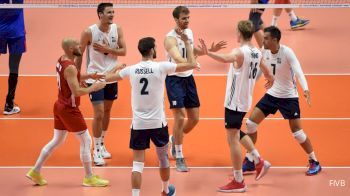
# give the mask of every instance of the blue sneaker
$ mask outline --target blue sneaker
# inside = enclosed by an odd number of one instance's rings
[[[318,161],[310,160],[309,161],[309,168],[306,173],[306,175],[310,176],[315,175],[321,172],[322,169],[319,162]]]
[[[304,26],[310,23],[310,20],[304,19],[300,19],[298,17],[296,21],[290,21],[291,30],[292,29],[296,29]]]
[[[169,191],[170,192],[166,193],[163,191],[161,194],[161,196],[175,196],[176,192],[175,186],[173,185],[169,185],[168,187]]]
[[[253,161],[249,161],[249,160],[246,156],[243,162],[242,169],[244,174],[247,174],[255,172],[256,168],[255,170],[255,165]]]

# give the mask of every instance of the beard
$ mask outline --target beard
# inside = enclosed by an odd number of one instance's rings
[[[153,59],[156,59],[157,56],[155,51],[153,54]]]
[[[73,51],[73,55],[78,57],[82,56],[82,53],[79,51]]]

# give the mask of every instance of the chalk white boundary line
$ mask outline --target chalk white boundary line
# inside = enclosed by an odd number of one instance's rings
[[[307,76],[350,76],[350,73],[307,73],[309,74],[304,74]],[[23,77],[57,77],[56,75],[52,74],[21,74],[18,76]],[[195,78],[196,76],[201,77],[208,77],[223,76],[227,76],[227,74],[194,74]],[[0,74],[0,77],[8,77],[8,74]]]
[[[1,118],[0,116],[0,120],[51,120],[55,119],[53,117],[43,118],[21,118],[5,117]],[[343,118],[301,118],[301,120],[329,120],[346,121],[350,120],[350,118],[345,117]],[[223,120],[225,119],[221,117],[219,118],[209,118],[203,117],[205,118],[198,118],[201,120]],[[110,118],[110,120],[132,120],[132,118]],[[266,118],[266,120],[286,120],[283,118]],[[94,119],[90,117],[88,118],[83,118],[86,120],[92,120]],[[174,118],[167,118],[167,120],[174,120]],[[249,118],[243,118],[246,120]]]
[[[81,166],[45,166],[42,168],[47,169],[83,169],[83,167]],[[94,166],[91,168],[98,169],[132,169],[132,167],[130,166],[110,166],[102,167]],[[303,169],[308,167],[306,166],[273,166],[270,168],[275,169]],[[204,166],[202,167],[188,167],[191,169],[232,169],[232,166],[211,167],[206,167]],[[29,169],[33,167],[34,166],[0,166],[0,169]],[[350,169],[350,166],[322,166],[323,169]],[[159,169],[159,167],[144,167],[147,169]],[[173,169],[176,167],[169,167]]]

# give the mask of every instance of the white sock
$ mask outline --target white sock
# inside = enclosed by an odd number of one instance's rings
[[[92,176],[92,171],[91,162],[83,162],[83,166],[85,171],[85,175],[87,178]]]
[[[162,192],[169,193],[169,181],[162,181]]]
[[[246,156],[250,162],[253,162],[253,155],[251,153],[247,152],[246,155]]]
[[[132,196],[139,196],[140,192],[140,189],[132,189]]]
[[[277,27],[277,23],[279,18],[279,16],[277,16],[273,15],[271,25]]]
[[[96,138],[97,137],[93,137],[94,143],[94,150],[97,150],[98,149],[99,151],[100,147],[100,146],[102,142],[102,137]]]
[[[259,153],[255,148],[251,153],[253,157],[255,165],[256,163],[257,165],[260,161],[260,154]]]
[[[101,139],[102,144],[104,145],[104,141],[107,131],[106,130],[102,130]]]
[[[184,158],[184,156],[182,150],[182,145],[175,145],[176,154],[176,158]]]
[[[243,180],[243,174],[242,170],[234,170],[234,178],[236,181],[237,182],[242,182]]]
[[[309,159],[311,159],[315,161],[317,161],[316,155],[315,155],[314,151],[312,152],[308,155],[309,157]]]
[[[291,21],[296,21],[297,20],[297,16],[295,14],[293,10],[292,11],[288,13],[289,17]]]
[[[52,153],[48,152],[46,152],[43,148],[39,156],[39,158],[38,158],[34,167],[33,170],[40,173],[41,171],[41,169],[44,163],[50,155]]]

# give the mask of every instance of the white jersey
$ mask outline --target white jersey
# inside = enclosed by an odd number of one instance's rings
[[[272,54],[270,50],[263,50],[263,56],[265,64],[270,70],[270,71],[274,76],[275,80],[273,85],[267,92],[268,94],[278,98],[294,98],[298,97],[298,93],[296,83],[296,79],[296,74],[304,90],[308,90],[307,83],[299,62],[294,53],[289,47],[280,44],[280,48],[277,54]]]
[[[117,26],[116,24],[112,24],[110,25],[110,29],[108,33],[103,32],[99,29],[97,24],[94,24],[89,27],[92,33],[92,37],[91,44],[87,46],[87,73],[105,73],[109,71],[115,67],[117,63],[117,56],[110,54],[104,54],[93,49],[93,43],[106,44],[110,46],[108,47],[114,48],[118,48],[118,37]],[[88,83],[93,83],[94,81],[95,80],[89,79],[85,81]]]
[[[169,62],[161,62],[145,61],[141,61],[140,63],[127,67],[119,72],[120,76],[123,78],[128,77],[130,81],[132,90],[131,93],[133,117],[132,123],[132,127],[134,130],[147,129],[151,129],[160,128],[167,125],[166,117],[164,110],[164,85],[166,76],[175,72],[176,68],[176,64]]]
[[[177,34],[175,30],[173,29],[165,36],[169,37],[173,37],[176,39],[178,48],[180,53],[184,59],[187,59],[187,52],[185,46],[185,44],[183,40],[181,40],[181,36]],[[193,49],[194,42],[193,33],[191,29],[185,29],[184,32],[187,35]],[[189,70],[187,71],[181,72],[177,72],[173,74],[169,74],[171,75],[175,75],[181,77],[187,77],[193,74],[193,70]],[[167,52],[166,51],[166,56],[168,61],[171,62],[176,63]]]
[[[233,64],[230,65],[229,72],[227,78],[227,82],[225,100],[225,107],[233,111],[248,112],[251,106],[252,102],[252,96],[254,87],[256,82],[257,74],[260,70],[259,66],[262,58],[262,54],[260,50],[256,48],[257,47],[252,48],[246,45],[239,47],[244,56],[244,60],[241,68],[235,69]]]

